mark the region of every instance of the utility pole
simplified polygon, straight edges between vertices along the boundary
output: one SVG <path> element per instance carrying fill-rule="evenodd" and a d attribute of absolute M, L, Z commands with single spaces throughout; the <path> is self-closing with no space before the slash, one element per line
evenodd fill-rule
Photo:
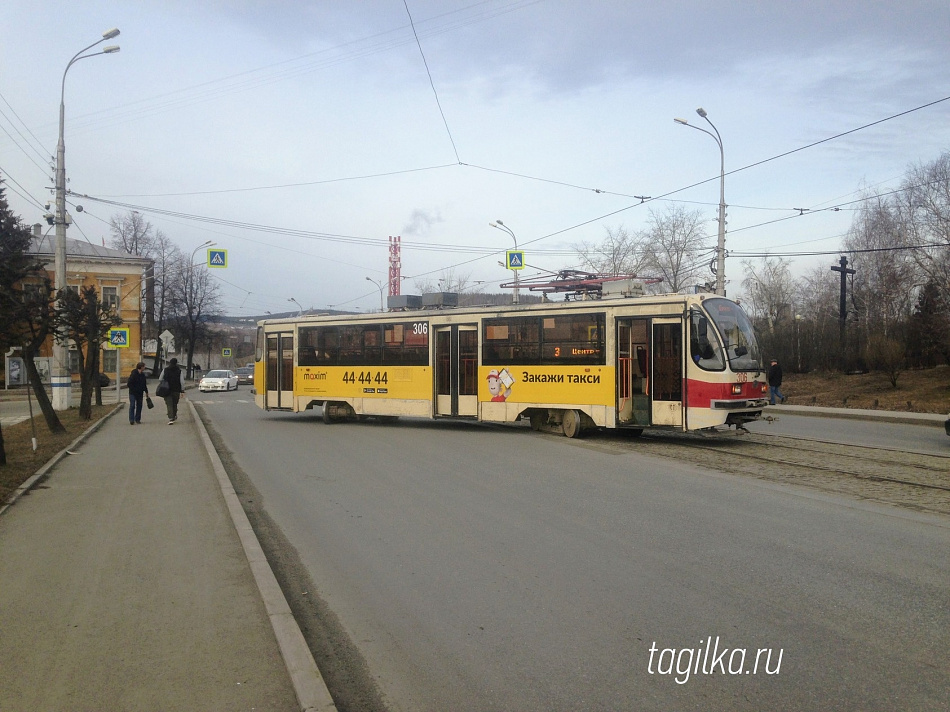
<path fill-rule="evenodd" d="M 847 366 L 846 343 L 846 325 L 847 303 L 846 305 L 847 276 L 855 274 L 855 270 L 847 267 L 848 260 L 845 256 L 841 256 L 838 267 L 833 266 L 829 269 L 840 273 L 839 327 L 839 351 L 841 355 L 841 365 L 842 371 L 845 371 Z"/>

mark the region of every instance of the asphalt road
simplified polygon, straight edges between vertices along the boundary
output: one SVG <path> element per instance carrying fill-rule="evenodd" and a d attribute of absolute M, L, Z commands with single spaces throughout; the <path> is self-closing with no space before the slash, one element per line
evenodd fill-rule
<path fill-rule="evenodd" d="M 516 428 L 412 421 L 326 425 L 314 414 L 264 414 L 242 393 L 194 396 L 259 494 L 264 508 L 311 576 L 317 591 L 288 592 L 289 596 L 318 596 L 337 616 L 391 710 L 790 710 L 947 709 L 950 704 L 950 609 L 950 520 L 715 472 L 636 453 L 617 455 L 614 449 Z"/>

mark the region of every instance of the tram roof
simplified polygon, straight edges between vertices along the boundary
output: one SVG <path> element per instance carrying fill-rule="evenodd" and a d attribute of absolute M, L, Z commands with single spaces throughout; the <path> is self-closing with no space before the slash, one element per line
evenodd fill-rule
<path fill-rule="evenodd" d="M 697 303 L 714 298 L 727 298 L 711 293 L 686 294 L 678 293 L 580 300 L 549 301 L 528 304 L 484 305 L 439 308 L 435 307 L 389 310 L 381 312 L 352 314 L 328 313 L 306 314 L 294 317 L 259 320 L 258 326 L 286 324 L 344 322 L 407 321 L 423 318 L 479 315 L 491 317 L 523 314 L 570 311 L 589 311 L 624 306 L 665 305 L 675 303 Z"/>

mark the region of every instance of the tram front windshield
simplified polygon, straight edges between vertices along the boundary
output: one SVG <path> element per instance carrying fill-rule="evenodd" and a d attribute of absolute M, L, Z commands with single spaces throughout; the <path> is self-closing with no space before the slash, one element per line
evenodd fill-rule
<path fill-rule="evenodd" d="M 751 322 L 739 305 L 725 299 L 705 299 L 703 306 L 717 328 L 722 339 L 730 367 L 734 371 L 749 371 L 762 370 L 762 363 L 758 345 Z"/>

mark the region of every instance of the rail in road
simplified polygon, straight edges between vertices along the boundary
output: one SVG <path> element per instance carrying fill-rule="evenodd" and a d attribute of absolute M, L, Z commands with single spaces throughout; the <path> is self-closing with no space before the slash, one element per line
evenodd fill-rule
<path fill-rule="evenodd" d="M 946 455 L 903 451 L 893 448 L 838 444 L 807 437 L 750 433 L 745 435 L 708 438 L 692 434 L 667 433 L 648 433 L 634 440 L 610 435 L 595 435 L 588 441 L 624 451 L 632 450 L 708 466 L 727 472 L 771 481 L 794 484 L 934 513 L 950 514 L 950 452 Z"/>

